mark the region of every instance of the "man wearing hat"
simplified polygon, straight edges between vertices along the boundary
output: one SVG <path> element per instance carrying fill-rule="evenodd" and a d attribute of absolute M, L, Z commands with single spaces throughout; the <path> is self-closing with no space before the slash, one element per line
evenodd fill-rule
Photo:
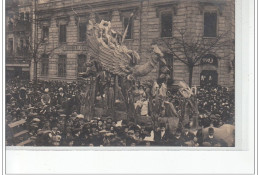
<path fill-rule="evenodd" d="M 90 133 L 87 129 L 86 131 L 82 132 L 80 136 L 80 143 L 81 145 L 79 146 L 88 146 L 91 142 Z"/>
<path fill-rule="evenodd" d="M 127 146 L 131 146 L 132 143 L 135 143 L 135 133 L 133 129 L 129 128 L 128 135 L 126 139 L 126 144 Z"/>
<path fill-rule="evenodd" d="M 222 142 L 214 137 L 214 128 L 210 127 L 208 130 L 208 136 L 205 140 L 204 138 L 203 146 L 219 147 L 222 146 Z"/>
<path fill-rule="evenodd" d="M 190 133 L 190 124 L 186 124 L 181 136 L 182 136 L 182 137 L 184 141 L 184 142 L 188 142 L 193 140 L 195 136 L 191 131 Z"/>
<path fill-rule="evenodd" d="M 107 130 L 110 130 L 112 126 L 112 118 L 111 117 L 107 117 L 106 120 L 106 126 Z"/>
<path fill-rule="evenodd" d="M 170 130 L 166 130 L 166 125 L 165 123 L 161 123 L 160 126 L 159 130 L 156 131 L 155 134 L 154 138 L 156 143 L 156 145 L 164 146 L 168 144 L 169 139 L 171 136 L 170 132 L 168 131 Z"/>
<path fill-rule="evenodd" d="M 49 94 L 49 89 L 47 88 L 43 91 L 46 93 L 41 96 L 41 101 L 44 106 L 47 105 L 49 105 L 51 101 L 51 98 Z"/>
<path fill-rule="evenodd" d="M 97 127 L 95 127 L 92 129 L 93 133 L 92 131 L 92 135 L 91 139 L 90 139 L 94 146 L 99 146 L 103 144 L 103 138 L 101 134 L 100 135 L 99 131 Z"/>
<path fill-rule="evenodd" d="M 39 127 L 39 124 L 41 120 L 39 118 L 35 118 L 32 120 L 31 121 L 29 125 L 29 131 L 31 135 L 35 135 Z"/>
<path fill-rule="evenodd" d="M 176 131 L 175 135 L 170 139 L 169 144 L 171 146 L 187 146 L 187 145 L 184 141 L 184 139 L 183 139 L 181 134 L 182 132 L 180 128 L 179 127 Z"/>
<path fill-rule="evenodd" d="M 58 90 L 59 92 L 57 96 L 57 103 L 60 105 L 62 105 L 65 100 L 65 92 L 64 94 L 63 89 L 61 86 Z"/>
<path fill-rule="evenodd" d="M 135 134 L 134 138 L 136 142 L 136 145 L 140 145 L 142 143 L 143 139 L 140 135 L 140 130 L 141 129 L 137 128 L 136 127 L 135 131 L 134 135 Z"/>
<path fill-rule="evenodd" d="M 17 101 L 19 106 L 22 107 L 26 104 L 28 104 L 28 97 L 26 93 L 26 88 L 25 87 L 21 87 L 19 93 L 19 95 Z"/>
<path fill-rule="evenodd" d="M 65 129 L 65 125 L 66 115 L 64 114 L 60 114 L 58 120 L 58 125 L 59 123 L 58 127 L 61 132 L 63 132 Z"/>
<path fill-rule="evenodd" d="M 59 146 L 62 138 L 61 136 L 61 132 L 59 130 L 57 125 L 53 125 L 51 133 L 49 135 L 51 139 L 51 142 L 53 146 Z"/>
<path fill-rule="evenodd" d="M 99 131 L 103 130 L 103 120 L 102 119 L 98 119 L 97 124 L 98 129 Z"/>
<path fill-rule="evenodd" d="M 194 146 L 195 142 L 195 140 L 198 141 L 195 139 L 193 138 L 195 138 L 195 134 L 190 131 L 190 124 L 186 124 L 184 130 L 183 128 L 183 132 L 182 132 L 181 136 L 183 139 L 183 140 L 185 143 L 186 144 L 189 146 Z"/>

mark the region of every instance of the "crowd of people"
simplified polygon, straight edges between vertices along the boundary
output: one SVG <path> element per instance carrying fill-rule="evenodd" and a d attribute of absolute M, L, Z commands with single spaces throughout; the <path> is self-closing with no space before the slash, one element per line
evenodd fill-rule
<path fill-rule="evenodd" d="M 96 92 L 91 89 L 93 83 L 86 81 L 81 81 L 69 83 L 58 81 L 38 81 L 37 83 L 17 80 L 13 79 L 6 83 L 6 127 L 8 130 L 8 124 L 24 119 L 26 120 L 25 129 L 29 131 L 30 138 L 33 139 L 33 145 L 38 146 L 227 146 L 225 142 L 214 137 L 214 128 L 219 127 L 224 124 L 234 124 L 234 90 L 219 86 L 215 87 L 200 87 L 196 88 L 196 92 L 188 101 L 179 91 L 173 92 L 163 83 L 158 85 L 156 82 L 150 86 L 137 83 L 132 84 L 132 94 L 129 91 L 125 92 L 125 87 L 119 87 L 114 91 L 111 85 L 102 93 L 95 88 Z M 6 139 L 6 145 L 10 146 L 15 144 L 13 137 L 7 134 Z M 116 111 L 122 109 L 126 113 L 126 117 L 117 117 Z M 103 113 L 98 115 L 94 110 L 99 105 L 104 108 Z M 167 118 L 173 118 L 177 119 L 173 130 Z M 209 127 L 208 132 L 208 136 L 204 138 L 202 130 L 204 127 Z M 120 107 L 116 104 L 123 104 Z M 113 98 L 109 98 L 113 93 Z"/>

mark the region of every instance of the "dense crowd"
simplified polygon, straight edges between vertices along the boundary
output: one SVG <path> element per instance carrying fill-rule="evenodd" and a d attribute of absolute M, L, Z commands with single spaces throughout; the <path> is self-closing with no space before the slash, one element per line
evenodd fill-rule
<path fill-rule="evenodd" d="M 131 88 L 132 93 L 124 92 L 125 87 L 118 88 L 116 93 L 110 85 L 104 90 L 94 94 L 90 87 L 92 82 L 75 82 L 69 83 L 58 81 L 38 81 L 37 84 L 32 82 L 14 80 L 7 81 L 6 88 L 6 128 L 8 128 L 8 124 L 22 119 L 26 119 L 25 129 L 29 131 L 30 137 L 34 140 L 33 144 L 37 146 L 151 146 L 227 146 L 224 141 L 214 138 L 214 127 L 219 127 L 225 124 L 234 124 L 234 91 L 224 87 L 198 87 L 195 94 L 188 100 L 182 96 L 179 92 L 172 92 L 166 87 L 164 83 L 152 85 L 143 85 L 139 83 L 134 83 Z M 115 111 L 120 109 L 124 110 L 127 114 L 125 118 L 115 117 Z M 99 103 L 105 109 L 103 115 L 98 115 L 94 112 Z M 178 121 L 173 130 L 169 123 L 169 118 L 176 118 Z M 11 135 L 7 135 L 6 145 L 15 145 Z M 209 127 L 208 132 L 208 137 L 204 138 L 202 132 L 203 127 Z M 110 98 L 111 94 L 118 97 Z M 94 95 L 94 99 L 90 98 Z"/>
<path fill-rule="evenodd" d="M 228 124 L 234 124 L 235 114 L 234 115 L 235 109 L 235 94 L 234 89 L 230 89 L 225 87 L 218 86 L 216 87 L 202 87 L 198 89 L 198 92 L 197 97 L 199 102 L 199 106 L 198 107 L 200 115 L 201 121 L 201 125 L 204 126 L 208 126 L 212 124 L 217 127 L 220 126 L 225 123 Z"/>

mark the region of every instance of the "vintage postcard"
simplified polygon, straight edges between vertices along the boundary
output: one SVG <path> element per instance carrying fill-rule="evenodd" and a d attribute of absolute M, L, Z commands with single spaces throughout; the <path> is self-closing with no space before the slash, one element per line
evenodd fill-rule
<path fill-rule="evenodd" d="M 235 0 L 128 0 L 5 0 L 5 8 L 5 74 L 6 78 L 5 95 L 5 145 L 15 147 L 21 146 L 46 147 L 185 147 L 235 147 L 235 4 Z"/>

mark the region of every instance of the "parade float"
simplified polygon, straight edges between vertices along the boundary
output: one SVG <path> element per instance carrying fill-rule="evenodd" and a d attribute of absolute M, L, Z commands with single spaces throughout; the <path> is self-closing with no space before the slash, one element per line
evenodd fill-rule
<path fill-rule="evenodd" d="M 134 117 L 136 122 L 136 104 L 133 110 L 129 108 L 133 108 L 130 103 L 135 103 L 135 101 L 130 102 L 129 91 L 133 94 L 136 93 L 133 89 L 134 83 L 126 90 L 124 84 L 127 80 L 131 82 L 142 79 L 142 77 L 146 76 L 160 64 L 165 66 L 162 67 L 167 70 L 167 65 L 162 52 L 155 43 L 151 43 L 151 53 L 149 58 L 141 58 L 136 51 L 128 49 L 124 43 L 126 31 L 122 34 L 112 29 L 111 22 L 102 20 L 100 23 L 96 23 L 90 19 L 88 26 L 88 48 L 90 59 L 86 64 L 87 67 L 86 72 L 82 72 L 80 75 L 89 85 L 88 90 L 91 97 L 88 98 L 88 105 L 85 105 L 84 115 L 101 116 L 105 113 L 109 113 L 109 115 L 113 115 L 116 119 L 129 119 L 129 117 Z M 167 86 L 163 82 L 160 88 L 160 97 L 163 97 L 163 100 L 166 107 L 166 112 L 168 116 L 165 117 L 160 121 L 168 123 L 168 127 L 174 132 L 181 122 L 183 126 L 189 122 L 190 113 L 194 113 L 195 116 L 199 114 L 194 100 L 190 99 L 193 93 L 186 83 L 182 82 L 179 85 L 179 90 L 185 100 L 183 107 L 181 116 L 178 115 L 174 107 L 170 102 L 166 100 L 167 94 Z M 197 117 L 196 117 L 193 122 L 197 129 Z M 150 118 L 144 117 L 147 122 L 153 122 L 146 119 L 153 120 Z M 145 64 L 140 64 L 142 59 L 146 60 Z M 119 79 L 124 80 L 123 83 L 119 84 Z M 142 120 L 142 114 L 137 118 Z M 145 84 L 147 82 L 141 82 L 141 84 Z M 168 111 L 172 111 L 170 115 Z M 139 89 L 137 93 L 139 96 Z"/>

